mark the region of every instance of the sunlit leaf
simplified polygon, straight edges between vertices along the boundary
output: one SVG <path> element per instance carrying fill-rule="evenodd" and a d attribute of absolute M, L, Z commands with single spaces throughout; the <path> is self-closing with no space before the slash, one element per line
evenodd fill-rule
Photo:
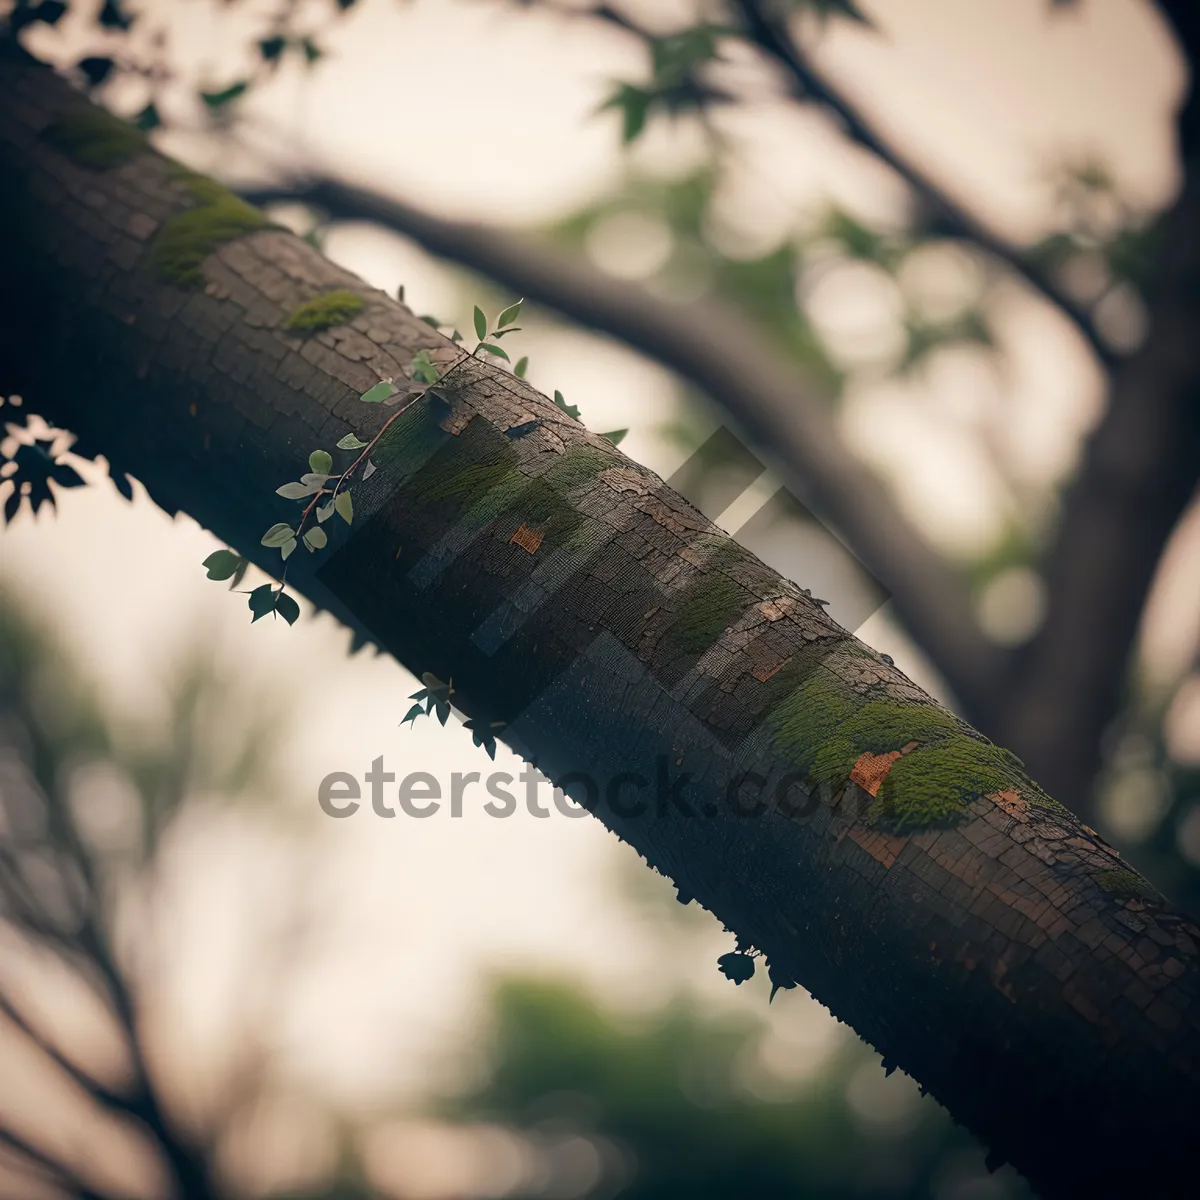
<path fill-rule="evenodd" d="M 276 489 L 276 493 L 285 499 L 296 500 L 312 495 L 316 489 L 299 482 L 290 482 Z"/>
<path fill-rule="evenodd" d="M 283 545 L 294 536 L 294 529 L 287 523 L 276 523 L 268 529 L 261 539 L 260 544 L 267 547 L 275 548 Z"/>
<path fill-rule="evenodd" d="M 392 380 L 384 379 L 369 389 L 359 397 L 361 401 L 367 403 L 379 403 L 391 395 L 394 388 Z"/>
<path fill-rule="evenodd" d="M 518 316 L 523 303 L 523 299 L 516 302 L 503 310 L 498 317 L 496 325 L 497 329 L 502 329 L 506 326 L 512 324 Z"/>

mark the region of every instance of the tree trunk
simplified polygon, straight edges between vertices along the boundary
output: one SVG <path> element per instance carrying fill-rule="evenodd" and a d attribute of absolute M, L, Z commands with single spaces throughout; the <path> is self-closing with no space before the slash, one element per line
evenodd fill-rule
<path fill-rule="evenodd" d="M 1193 1170 L 1188 1143 L 1200 1120 L 1200 930 L 1153 891 L 1097 835 L 1033 785 L 1018 762 L 936 704 L 890 663 L 829 620 L 819 603 L 742 550 L 660 481 L 510 374 L 472 358 L 393 424 L 374 457 L 380 469 L 354 488 L 356 521 L 318 555 L 298 550 L 289 561 L 296 589 L 372 636 L 411 669 L 454 681 L 454 702 L 475 720 L 505 722 L 499 734 L 733 930 L 745 949 L 763 953 L 775 984 L 801 983 L 1031 1180 L 1043 1196 L 1176 1195 Z M 63 82 L 10 49 L 0 63 L 0 203 L 6 217 L 0 251 L 9 305 L 0 333 L 0 383 L 137 477 L 167 511 L 184 511 L 273 572 L 280 559 L 258 543 L 266 526 L 295 513 L 272 489 L 306 470 L 307 455 L 353 431 L 366 438 L 386 416 L 357 398 L 383 376 L 403 377 L 422 348 L 451 363 L 459 352 L 434 330 L 288 233 L 264 226 L 237 200 L 151 151 L 129 129 L 103 120 Z M 301 304 L 333 288 L 356 292 L 365 308 L 348 322 L 302 338 L 283 327 Z M 136 564 L 137 547 L 113 546 Z"/>

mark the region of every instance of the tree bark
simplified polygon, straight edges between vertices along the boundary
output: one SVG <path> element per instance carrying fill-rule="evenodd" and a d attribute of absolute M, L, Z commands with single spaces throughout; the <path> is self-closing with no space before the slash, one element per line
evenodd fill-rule
<path fill-rule="evenodd" d="M 891 664 L 831 621 L 817 602 L 741 549 L 655 477 L 505 371 L 462 355 L 428 326 L 285 231 L 252 227 L 234 200 L 111 128 L 87 141 L 86 105 L 64 82 L 9 49 L 0 62 L 0 261 L 10 302 L 0 333 L 0 383 L 139 478 L 167 511 L 184 511 L 273 572 L 279 557 L 258 544 L 263 528 L 295 512 L 272 489 L 303 471 L 308 454 L 353 431 L 366 438 L 384 417 L 357 397 L 383 376 L 403 377 L 422 348 L 457 365 L 380 443 L 374 476 L 354 488 L 356 520 L 322 555 L 293 554 L 295 587 L 373 637 L 410 668 L 454 680 L 455 703 L 474 720 L 505 722 L 499 734 L 647 858 L 765 958 L 775 984 L 801 983 L 1027 1177 L 1045 1198 L 1112 1195 L 1175 1196 L 1193 1173 L 1189 1142 L 1200 1120 L 1200 930 L 1134 873 L 1095 833 L 1040 791 L 1015 759 L 938 706 Z M 301 304 L 333 288 L 357 292 L 365 308 L 348 322 L 302 339 L 283 326 Z"/>

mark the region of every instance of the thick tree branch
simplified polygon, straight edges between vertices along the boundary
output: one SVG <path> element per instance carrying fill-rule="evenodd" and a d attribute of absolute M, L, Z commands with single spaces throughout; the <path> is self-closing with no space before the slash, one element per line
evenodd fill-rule
<path fill-rule="evenodd" d="M 1016 761 L 934 703 L 882 657 L 835 625 L 813 599 L 740 548 L 657 478 L 507 372 L 473 359 L 441 382 L 378 449 L 378 471 L 355 487 L 355 521 L 322 556 L 295 553 L 294 587 L 372 635 L 410 668 L 454 679 L 456 704 L 541 768 L 765 958 L 777 985 L 799 981 L 1027 1176 L 1045 1200 L 1128 1191 L 1172 1200 L 1194 1172 L 1190 1138 L 1200 1118 L 1200 928 L 1174 909 L 1079 820 L 1040 791 Z M 279 561 L 258 539 L 275 514 L 294 513 L 270 488 L 302 470 L 308 452 L 383 422 L 358 396 L 383 376 L 407 376 L 420 350 L 456 358 L 460 352 L 412 314 L 286 232 L 265 227 L 232 198 L 109 127 L 102 156 L 61 133 L 83 103 L 45 68 L 0 60 L 0 106 L 14 118 L 0 129 L 0 269 L 24 302 L 0 326 L 0 376 L 59 424 L 116 453 L 170 512 L 182 509 L 269 568 Z M 284 327 L 302 303 L 342 288 L 363 299 L 360 315 L 303 339 Z"/>
<path fill-rule="evenodd" d="M 1163 220 L 1157 268 L 1145 296 L 1150 315 L 1149 334 L 1140 349 L 1114 372 L 1106 415 L 1087 442 L 1080 471 L 1064 497 L 1063 516 L 1043 567 L 1047 582 L 1047 617 L 1035 638 L 1020 654 L 998 735 L 1017 744 L 1037 779 L 1085 817 L 1094 810 L 1096 797 L 1091 785 L 1100 764 L 1102 733 L 1119 711 L 1137 626 L 1164 546 L 1200 483 L 1200 188 L 1200 99 L 1194 81 L 1178 119 L 1185 182 L 1182 192 Z M 1192 64 L 1200 62 L 1200 12 L 1191 0 L 1167 0 L 1161 5 Z"/>
<path fill-rule="evenodd" d="M 891 595 L 896 613 L 949 684 L 968 716 L 981 722 L 990 710 L 1003 655 L 979 633 L 964 582 L 910 525 L 872 471 L 851 454 L 835 428 L 823 386 L 779 355 L 747 318 L 725 303 L 710 301 L 673 304 L 602 272 L 580 257 L 559 251 L 542 241 L 478 225 L 446 220 L 390 197 L 327 178 L 250 191 L 246 197 L 260 204 L 289 200 L 312 205 L 336 219 L 370 221 L 414 239 L 435 254 L 464 265 L 588 327 L 617 338 L 677 372 L 720 404 L 760 453 L 775 464 L 785 483 L 827 518 Z"/>

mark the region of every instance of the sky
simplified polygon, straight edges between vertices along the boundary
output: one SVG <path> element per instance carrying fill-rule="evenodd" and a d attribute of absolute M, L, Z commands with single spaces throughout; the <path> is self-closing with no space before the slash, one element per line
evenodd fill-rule
<path fill-rule="evenodd" d="M 632 1010 L 658 1002 L 682 982 L 710 1003 L 764 1014 L 765 987 L 732 988 L 713 963 L 734 941 L 711 920 L 664 961 L 662 934 L 613 883 L 637 858 L 590 818 L 490 817 L 468 802 L 463 817 L 328 819 L 317 808 L 319 782 L 333 770 L 362 775 L 380 755 L 387 770 L 428 770 L 447 786 L 452 772 L 521 768 L 501 746 L 494 767 L 455 722 L 398 728 L 416 682 L 390 659 L 347 655 L 348 635 L 327 616 L 251 626 L 243 601 L 205 578 L 199 562 L 219 544 L 187 517 L 169 519 L 140 492 L 129 505 L 104 483 L 62 494 L 58 513 L 21 519 L 0 534 L 0 583 L 45 615 L 131 726 L 162 714 L 162 672 L 197 639 L 228 679 L 248 720 L 263 687 L 285 710 L 277 805 L 240 811 L 201 801 L 170 840 L 153 943 L 171 965 L 152 1007 L 157 1052 L 187 1075 L 196 1107 L 221 1080 L 223 1047 L 239 1021 L 258 1021 L 289 1091 L 289 1124 L 325 1144 L 305 1096 L 325 1095 L 365 1109 L 416 1091 L 447 1070 L 446 1053 L 482 1006 L 488 971 L 526 968 L 586 978 L 610 1003 Z M 645 70 L 639 51 L 614 30 L 480 0 L 365 1 L 323 36 L 328 58 L 310 75 L 289 68 L 251 109 L 251 141 L 285 161 L 307 160 L 453 217 L 517 225 L 545 223 L 621 185 L 624 169 L 613 115 L 593 116 L 612 81 Z M 1142 0 L 1095 0 L 1049 16 L 1042 0 L 882 0 L 865 4 L 879 31 L 834 22 L 817 39 L 817 63 L 871 118 L 981 220 L 1006 238 L 1031 242 L 1052 229 L 1054 162 L 1102 160 L 1132 209 L 1150 212 L 1169 202 L 1178 180 L 1170 122 L 1185 71 L 1159 17 Z M 965 352 L 902 384 L 856 371 L 840 416 L 847 441 L 895 486 L 901 506 L 945 552 L 962 555 L 1044 500 L 1046 484 L 1068 471 L 1102 406 L 1101 377 L 1073 328 L 1024 289 L 1008 284 L 992 310 L 1003 366 Z M 786 113 L 769 81 L 751 109 L 730 122 L 744 158 L 713 219 L 747 255 L 776 243 L 831 198 L 885 224 L 903 217 L 904 193 L 890 173 L 844 145 L 826 115 Z M 592 428 L 631 427 L 622 449 L 666 476 L 686 454 L 661 428 L 684 410 L 670 375 L 610 342 L 547 322 L 525 335 L 532 383 L 578 402 Z M 378 287 L 404 286 L 414 310 L 464 314 L 471 301 L 460 278 L 405 241 L 358 227 L 336 231 L 326 251 Z M 1171 549 L 1144 637 L 1147 668 L 1170 679 L 1200 639 L 1200 522 L 1194 512 Z M 834 272 L 809 280 L 801 299 L 835 346 L 886 345 L 896 320 L 895 282 Z M 154 0 L 141 11 L 171 27 L 173 53 L 214 85 L 237 77 L 248 4 L 221 13 L 199 0 Z M 244 981 L 260 961 L 262 932 L 282 890 L 315 912 L 314 941 L 286 970 L 286 995 L 255 1015 Z M 809 1066 L 837 1042 L 836 1022 L 799 991 L 780 996 L 769 1012 L 772 1034 Z M 635 278 L 653 258 L 660 231 L 628 229 L 588 245 L 600 265 Z M 884 609 L 858 632 L 936 694 L 945 690 Z M 901 286 L 935 307 L 971 284 L 969 263 L 917 263 Z M 695 130 L 655 131 L 633 158 L 639 170 L 682 171 L 695 160 Z M 163 147 L 200 169 L 244 174 L 255 168 L 187 133 L 164 138 Z M 1037 580 L 1011 580 L 991 619 L 1001 634 L 1015 607 L 1037 605 Z M 1192 696 L 1173 736 L 1200 757 L 1200 700 Z M 644 6 L 667 22 L 680 6 Z"/>

